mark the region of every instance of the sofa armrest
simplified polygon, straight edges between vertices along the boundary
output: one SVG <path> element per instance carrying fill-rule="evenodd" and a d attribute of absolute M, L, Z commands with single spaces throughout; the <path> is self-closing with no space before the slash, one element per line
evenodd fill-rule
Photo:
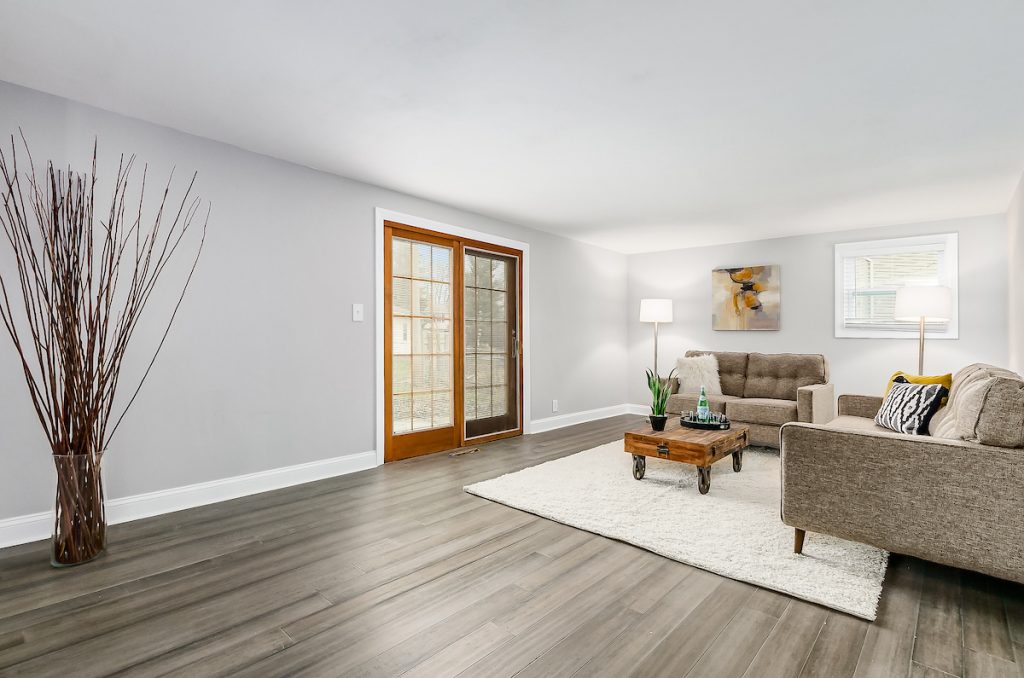
<path fill-rule="evenodd" d="M 1024 450 L 995 447 L 962 441 L 870 431 L 832 429 L 812 424 L 790 423 L 781 428 L 782 520 L 796 528 L 870 544 L 880 548 L 1024 583 L 1024 493 Z"/>
<path fill-rule="evenodd" d="M 805 386 L 797 389 L 797 398 L 798 418 L 800 422 L 820 424 L 829 423 L 835 416 L 835 393 L 833 384 L 827 383 Z"/>
<path fill-rule="evenodd" d="M 875 417 L 882 405 L 884 398 L 876 396 L 843 394 L 839 396 L 838 403 L 839 415 L 855 416 L 872 419 Z"/>

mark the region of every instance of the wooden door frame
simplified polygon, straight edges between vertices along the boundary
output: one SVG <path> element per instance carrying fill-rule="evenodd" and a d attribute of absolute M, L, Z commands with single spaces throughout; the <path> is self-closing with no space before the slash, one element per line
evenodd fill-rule
<path fill-rule="evenodd" d="M 520 420 L 523 434 L 529 434 L 533 428 L 529 414 L 531 405 L 530 294 L 530 247 L 528 243 L 377 207 L 375 213 L 375 369 L 376 401 L 375 432 L 375 448 L 377 465 L 383 464 L 386 432 L 385 388 L 384 365 L 385 356 L 384 299 L 384 221 L 398 222 L 406 226 L 465 240 L 474 241 L 485 247 L 510 248 L 522 253 L 521 289 L 520 293 L 521 315 L 520 360 L 521 384 L 521 407 Z M 473 438 L 472 442 L 484 442 L 487 437 Z"/>

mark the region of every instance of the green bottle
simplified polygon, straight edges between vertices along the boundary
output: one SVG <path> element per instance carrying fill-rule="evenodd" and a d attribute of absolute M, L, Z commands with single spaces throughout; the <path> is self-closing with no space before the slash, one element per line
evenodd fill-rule
<path fill-rule="evenodd" d="M 707 421 L 709 418 L 710 412 L 708 399 L 706 393 L 705 387 L 703 385 L 701 388 L 697 409 L 698 421 Z"/>

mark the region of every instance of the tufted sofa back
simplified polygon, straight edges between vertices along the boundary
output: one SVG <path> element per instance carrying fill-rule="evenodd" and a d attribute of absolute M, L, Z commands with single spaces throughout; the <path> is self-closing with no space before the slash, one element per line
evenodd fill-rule
<path fill-rule="evenodd" d="M 746 398 L 767 398 L 791 400 L 797 400 L 797 389 L 801 387 L 828 382 L 828 368 L 825 356 L 818 354 L 772 354 L 750 353 L 748 357 L 746 378 L 743 395 Z"/>
<path fill-rule="evenodd" d="M 718 361 L 720 381 L 723 395 L 743 397 L 747 374 L 748 354 L 741 352 L 717 352 L 688 350 L 684 356 L 693 357 L 712 353 Z"/>

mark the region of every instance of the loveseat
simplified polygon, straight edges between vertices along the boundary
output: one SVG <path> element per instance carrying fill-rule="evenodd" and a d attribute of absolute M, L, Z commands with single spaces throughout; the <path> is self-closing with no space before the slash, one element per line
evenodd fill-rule
<path fill-rule="evenodd" d="M 826 424 L 789 423 L 782 427 L 782 520 L 795 529 L 795 551 L 801 552 L 805 534 L 818 532 L 868 544 L 888 550 L 1024 583 L 1024 379 L 1011 371 L 976 363 L 955 374 L 947 403 L 932 419 L 928 435 L 904 435 L 876 425 L 873 418 L 883 403 L 883 397 L 842 395 L 839 399 L 839 416 Z"/>
<path fill-rule="evenodd" d="M 783 424 L 796 421 L 823 424 L 835 416 L 835 397 L 833 384 L 828 383 L 828 365 L 824 356 L 817 354 L 776 354 L 694 351 L 686 351 L 686 358 L 712 353 L 717 358 L 722 395 L 708 395 L 710 411 L 724 413 L 733 423 L 747 425 L 751 444 L 780 448 L 779 430 Z M 674 393 L 668 398 L 667 413 L 674 414 L 696 410 L 699 393 Z"/>

